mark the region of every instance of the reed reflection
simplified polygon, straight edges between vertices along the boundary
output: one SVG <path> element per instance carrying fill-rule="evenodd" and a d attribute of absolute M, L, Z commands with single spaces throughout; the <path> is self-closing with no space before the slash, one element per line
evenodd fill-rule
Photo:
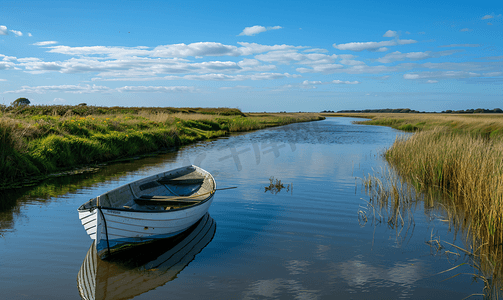
<path fill-rule="evenodd" d="M 97 256 L 96 249 L 92 244 L 82 264 L 77 277 L 78 288 L 81 297 L 86 300 L 103 299 L 129 299 L 161 286 L 174 279 L 211 241 L 216 231 L 216 221 L 207 213 L 199 222 L 177 237 L 157 241 L 147 245 L 139 246 L 115 255 L 109 259 L 103 261 Z"/>

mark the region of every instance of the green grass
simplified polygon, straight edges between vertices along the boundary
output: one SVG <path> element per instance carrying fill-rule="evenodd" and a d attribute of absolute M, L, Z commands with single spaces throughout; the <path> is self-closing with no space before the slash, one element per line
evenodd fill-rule
<path fill-rule="evenodd" d="M 232 132 L 246 131 L 298 122 L 324 119 L 316 114 L 272 114 L 268 116 L 252 114 L 246 115 L 235 109 L 216 109 L 132 108 L 108 108 L 83 106 L 69 107 L 29 106 L 0 113 L 0 189 L 19 187 L 39 180 L 53 173 L 87 165 L 91 165 L 183 146 L 199 141 L 225 136 Z M 194 111 L 199 113 L 188 113 Z"/>

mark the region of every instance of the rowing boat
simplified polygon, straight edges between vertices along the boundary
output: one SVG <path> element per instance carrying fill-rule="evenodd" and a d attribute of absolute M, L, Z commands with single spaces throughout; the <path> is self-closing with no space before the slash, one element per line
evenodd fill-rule
<path fill-rule="evenodd" d="M 89 200 L 78 208 L 79 218 L 89 236 L 93 239 L 97 254 L 102 259 L 114 253 L 137 245 L 151 242 L 158 239 L 172 237 L 183 232 L 193 225 L 206 214 L 212 202 L 214 193 L 216 189 L 216 182 L 210 173 L 197 166 L 191 165 L 149 176 L 119 187 Z"/>

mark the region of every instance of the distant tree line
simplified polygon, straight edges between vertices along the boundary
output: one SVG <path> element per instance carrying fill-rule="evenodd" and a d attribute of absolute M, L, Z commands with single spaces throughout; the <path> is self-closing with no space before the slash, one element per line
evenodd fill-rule
<path fill-rule="evenodd" d="M 72 115 L 85 116 L 95 114 L 93 115 L 114 114 L 137 114 L 141 112 L 146 112 L 154 114 L 159 113 L 193 113 L 213 115 L 238 116 L 247 116 L 237 108 L 229 108 L 225 107 L 213 108 L 205 108 L 197 107 L 189 108 L 167 107 L 111 107 L 89 106 L 85 103 L 81 103 L 77 105 L 30 105 L 29 99 L 25 98 L 18 98 L 8 106 L 0 103 L 0 113 L 10 113 L 18 115 L 28 115 L 32 116 L 37 115 L 60 115 L 58 116 Z"/>
<path fill-rule="evenodd" d="M 336 113 L 438 113 L 436 112 L 429 112 L 412 110 L 407 108 L 390 109 L 388 108 L 386 109 L 376 109 L 354 110 L 341 110 Z M 478 109 L 454 110 L 446 110 L 439 113 L 443 113 L 464 114 L 477 113 L 503 113 L 503 110 L 499 108 L 491 109 L 493 110 L 487 109 L 478 108 Z M 335 113 L 335 111 L 325 110 L 320 113 Z"/>
<path fill-rule="evenodd" d="M 491 109 L 493 110 L 479 108 L 478 109 L 474 109 L 458 110 L 448 110 L 440 112 L 442 113 L 454 113 L 458 114 L 467 113 L 503 113 L 503 110 L 499 108 Z"/>

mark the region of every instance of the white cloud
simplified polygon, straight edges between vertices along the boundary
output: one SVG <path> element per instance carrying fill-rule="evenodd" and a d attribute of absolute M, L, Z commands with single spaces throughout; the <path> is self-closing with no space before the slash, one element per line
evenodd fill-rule
<path fill-rule="evenodd" d="M 52 92 L 60 92 L 78 94 L 82 94 L 102 92 L 176 92 L 196 91 L 194 87 L 186 86 L 126 86 L 114 89 L 105 86 L 89 85 L 82 85 L 66 85 L 44 86 L 23 86 L 18 90 L 4 92 L 7 93 L 31 93 L 44 94 Z M 66 100 L 59 98 L 55 98 L 53 102 L 66 102 Z"/>
<path fill-rule="evenodd" d="M 30 33 L 28 33 L 28 36 L 30 37 L 34 36 Z"/>
<path fill-rule="evenodd" d="M 344 68 L 333 70 L 332 74 L 333 73 L 337 73 L 358 74 L 369 74 L 388 73 L 397 72 L 400 68 L 397 66 L 390 67 L 388 66 L 375 66 L 359 65 L 355 65 L 357 66 L 352 66 L 348 68 Z"/>
<path fill-rule="evenodd" d="M 488 72 L 490 73 L 485 73 L 482 75 L 489 77 L 502 76 L 503 74 L 503 72 Z"/>
<path fill-rule="evenodd" d="M 20 31 L 12 30 L 9 30 L 16 35 L 17 37 L 18 35 L 18 37 L 23 35 L 24 34 Z"/>
<path fill-rule="evenodd" d="M 253 88 L 250 86 L 246 86 L 236 85 L 238 86 L 228 87 L 221 87 L 218 89 L 223 90 L 249 90 Z"/>
<path fill-rule="evenodd" d="M 13 91 L 7 91 L 3 93 L 31 93 L 44 94 L 48 92 L 60 92 L 80 94 L 86 93 L 105 92 L 110 91 L 110 88 L 104 86 L 88 85 L 82 85 L 71 85 L 37 86 L 33 87 L 29 86 L 22 86 L 21 89 Z"/>
<path fill-rule="evenodd" d="M 238 72 L 242 70 L 240 66 L 235 62 L 227 61 L 212 61 L 197 63 L 189 63 L 185 60 L 173 59 L 166 59 L 140 58 L 142 57 L 108 60 L 104 60 L 92 57 L 84 57 L 80 58 L 73 58 L 66 61 L 60 61 L 46 62 L 35 60 L 25 61 L 17 66 L 24 67 L 27 72 L 38 74 L 53 71 L 57 71 L 61 73 L 79 73 L 100 72 L 97 76 L 110 77 L 125 77 L 156 76 L 160 74 L 204 73 L 217 71 L 222 72 Z"/>
<path fill-rule="evenodd" d="M 438 83 L 438 81 L 436 80 L 428 80 L 427 83 L 433 84 L 434 83 Z"/>
<path fill-rule="evenodd" d="M 410 44 L 418 42 L 414 40 L 402 40 L 398 39 L 396 40 L 385 41 L 377 42 L 355 42 L 343 44 L 333 44 L 333 47 L 340 50 L 344 50 L 357 51 L 357 52 L 365 50 L 372 51 L 383 52 L 387 50 L 386 46 L 392 46 Z"/>
<path fill-rule="evenodd" d="M 13 56 L 8 56 L 1 54 L 0 55 L 0 59 L 1 57 L 3 61 L 8 62 L 14 61 L 18 59 L 17 58 Z"/>
<path fill-rule="evenodd" d="M 241 47 L 213 42 L 199 42 L 195 43 L 187 44 L 182 43 L 180 44 L 160 45 L 151 50 L 147 47 L 143 46 L 133 47 L 117 47 L 95 46 L 82 47 L 54 46 L 48 48 L 52 49 L 48 52 L 76 56 L 105 56 L 111 58 L 118 58 L 139 56 L 148 57 L 155 57 L 168 58 L 166 57 L 180 58 L 192 56 L 196 58 L 202 58 L 205 56 L 245 56 L 269 51 L 295 49 L 307 48 L 302 46 L 280 45 L 262 45 L 255 43 L 238 42 Z"/>
<path fill-rule="evenodd" d="M 0 70 L 4 70 L 9 69 L 12 67 L 14 67 L 14 64 L 12 62 L 8 61 L 0 61 Z"/>
<path fill-rule="evenodd" d="M 398 40 L 396 41 L 398 45 L 403 45 L 417 43 L 417 41 L 410 39 L 406 39 L 402 40 Z"/>
<path fill-rule="evenodd" d="M 321 81 L 310 81 L 306 80 L 301 83 L 304 85 L 310 85 L 323 84 L 323 82 Z"/>
<path fill-rule="evenodd" d="M 396 31 L 389 30 L 382 36 L 385 37 L 398 37 L 398 35 Z"/>
<path fill-rule="evenodd" d="M 313 65 L 312 68 L 297 68 L 296 70 L 301 73 L 323 73 L 328 74 L 333 73 L 340 69 L 344 68 L 344 66 L 340 64 L 322 64 L 320 65 Z"/>
<path fill-rule="evenodd" d="M 325 53 L 330 52 L 326 49 L 317 48 L 313 48 L 311 49 L 307 49 L 302 52 L 314 52 Z"/>
<path fill-rule="evenodd" d="M 366 64 L 364 62 L 350 59 L 343 59 L 339 61 L 341 62 L 340 63 L 344 65 L 352 65 L 350 66 L 358 65 L 362 65 Z"/>
<path fill-rule="evenodd" d="M 300 87 L 305 89 L 308 88 L 317 88 L 314 86 L 318 85 L 341 84 L 347 84 L 352 85 L 361 83 L 358 81 L 347 81 L 335 80 L 326 82 L 320 81 L 314 81 L 304 80 L 300 85 Z"/>
<path fill-rule="evenodd" d="M 192 43 L 187 45 L 183 43 L 182 44 L 178 44 L 159 46 L 153 49 L 151 56 L 158 57 L 176 57 L 199 56 L 239 56 L 240 54 L 238 47 L 234 46 L 225 45 L 220 43 L 210 42 L 199 42 L 197 43 Z"/>
<path fill-rule="evenodd" d="M 443 45 L 438 47 L 480 47 L 480 45 L 478 44 L 451 44 L 449 45 Z"/>
<path fill-rule="evenodd" d="M 228 75 L 224 74 L 212 73 L 213 74 L 192 75 L 186 75 L 181 77 L 180 79 L 191 80 L 212 81 L 228 81 L 245 80 L 245 77 L 241 78 L 237 77 L 240 75 Z M 248 77 L 246 77 L 246 79 L 251 79 Z"/>
<path fill-rule="evenodd" d="M 194 87 L 186 86 L 123 86 L 125 87 L 117 88 L 116 91 L 121 92 L 165 92 L 163 93 L 170 92 L 190 92 L 195 90 L 195 88 Z"/>
<path fill-rule="evenodd" d="M 206 62 L 189 64 L 189 67 L 199 69 L 198 72 L 205 72 L 218 70 L 219 71 L 224 70 L 229 71 L 233 71 L 241 69 L 237 63 L 236 62 L 228 61 L 208 61 L 210 62 Z"/>
<path fill-rule="evenodd" d="M 481 77 L 481 74 L 472 72 L 460 71 L 438 71 L 434 72 L 425 72 L 409 74 L 404 74 L 403 77 L 405 79 L 413 79 L 411 80 L 420 79 L 455 79 L 466 78 L 477 77 Z"/>
<path fill-rule="evenodd" d="M 8 30 L 6 26 L 2 25 L 0 25 L 0 35 L 8 35 Z"/>
<path fill-rule="evenodd" d="M 25 67 L 25 69 L 29 72 L 33 74 L 37 74 L 44 73 L 50 71 L 62 71 L 64 65 L 60 62 L 53 62 L 33 61 L 29 61 L 27 62 L 23 62 L 21 65 Z"/>
<path fill-rule="evenodd" d="M 251 36 L 267 31 L 267 30 L 264 26 L 260 26 L 256 25 L 251 27 L 247 27 L 238 35 L 241 36 L 245 35 L 247 36 Z"/>
<path fill-rule="evenodd" d="M 494 77 L 503 69 L 503 61 L 486 61 L 458 63 L 427 63 L 421 64 L 409 62 L 450 55 L 465 50 L 461 49 L 441 49 L 446 51 L 403 52 L 397 51 L 385 54 L 374 60 L 368 58 L 360 62 L 353 54 L 329 54 L 328 50 L 288 45 L 265 45 L 241 42 L 236 45 L 228 45 L 214 42 L 162 45 L 154 48 L 145 46 L 131 47 L 96 46 L 80 47 L 58 46 L 56 41 L 43 41 L 32 44 L 38 46 L 46 46 L 48 52 L 69 55 L 68 59 L 59 61 L 32 57 L 19 58 L 0 55 L 0 69 L 11 70 L 15 69 L 34 74 L 53 72 L 68 74 L 91 74 L 92 81 L 128 81 L 133 85 L 120 88 L 99 87 L 87 85 L 49 86 L 33 87 L 25 86 L 18 90 L 34 93 L 58 92 L 75 93 L 114 92 L 169 92 L 186 90 L 192 86 L 182 88 L 159 86 L 134 86 L 133 81 L 186 80 L 211 81 L 271 80 L 302 77 L 305 73 L 338 74 L 372 74 L 389 75 L 393 73 L 408 71 L 403 78 L 410 79 L 421 79 L 425 82 L 430 79 L 445 78 L 468 78 L 490 74 Z M 334 44 L 334 48 L 341 50 L 364 51 L 384 51 L 393 46 L 418 43 L 414 40 L 399 40 L 397 32 L 389 30 L 385 34 L 391 40 L 378 42 Z M 327 83 L 320 81 L 307 81 L 303 86 L 315 86 L 319 84 L 358 84 L 360 81 L 349 81 L 335 80 Z M 440 47 L 478 47 L 478 44 L 452 44 Z M 399 61 L 410 61 L 393 66 L 381 65 Z M 215 56 L 223 58 L 219 60 L 210 59 Z M 432 72 L 419 73 L 430 68 Z M 370 67 L 365 62 L 373 62 Z"/>
<path fill-rule="evenodd" d="M 457 70 L 468 72 L 472 71 L 487 72 L 497 72 L 503 70 L 503 62 L 467 62 L 455 63 L 451 62 L 439 63 L 433 63 L 429 62 L 419 65 L 419 67 L 433 69 Z"/>
<path fill-rule="evenodd" d="M 502 56 L 497 56 L 485 57 L 479 58 L 481 59 L 496 60 L 503 60 L 503 54 Z"/>
<path fill-rule="evenodd" d="M 62 98 L 55 98 L 53 101 L 53 103 L 57 103 L 59 104 L 68 102 L 64 99 Z"/>
<path fill-rule="evenodd" d="M 78 47 L 60 46 L 53 46 L 49 47 L 51 50 L 47 52 L 76 56 L 106 55 L 108 56 L 117 58 L 128 56 L 137 56 L 150 55 L 151 51 L 145 50 L 149 48 L 144 46 L 132 47 L 114 47 L 100 46 Z"/>
<path fill-rule="evenodd" d="M 277 69 L 276 65 L 263 65 L 259 60 L 255 59 L 248 59 L 246 58 L 239 62 L 238 61 L 238 66 L 242 69 L 240 70 L 244 72 L 251 71 L 261 71 L 259 72 L 269 71 Z"/>
<path fill-rule="evenodd" d="M 41 41 L 43 42 L 38 42 L 31 44 L 34 45 L 39 46 L 43 46 L 56 44 L 59 42 L 55 41 Z"/>
<path fill-rule="evenodd" d="M 383 41 L 381 42 L 355 42 L 343 44 L 338 44 L 340 45 L 333 44 L 333 47 L 340 50 L 360 51 L 367 50 L 374 51 L 385 46 L 392 46 L 396 44 L 394 41 Z"/>
<path fill-rule="evenodd" d="M 257 74 L 254 74 L 249 76 L 251 80 L 269 80 L 273 79 L 292 78 L 297 78 L 301 76 L 299 75 L 292 74 L 286 73 L 261 73 Z"/>
<path fill-rule="evenodd" d="M 494 18 L 492 15 L 486 15 L 482 17 L 481 20 L 491 19 Z"/>
<path fill-rule="evenodd" d="M 4 82 L 8 80 L 5 79 L 0 79 L 0 82 Z"/>
<path fill-rule="evenodd" d="M 238 44 L 242 46 L 243 47 L 238 48 L 240 55 L 246 56 L 249 55 L 267 52 L 270 51 L 286 50 L 293 49 L 302 49 L 307 47 L 300 46 L 284 45 L 286 44 L 280 45 L 273 45 L 273 46 L 257 44 L 257 43 L 238 42 Z"/>
<path fill-rule="evenodd" d="M 193 75 L 175 76 L 154 77 L 134 78 L 129 77 L 125 78 L 112 78 L 108 79 L 98 78 L 94 78 L 91 80 L 95 81 L 99 80 L 104 81 L 142 81 L 165 80 L 190 80 L 213 81 L 233 81 L 256 80 L 270 80 L 286 78 L 297 78 L 302 76 L 296 74 L 282 73 L 261 73 L 245 75 L 230 75 L 218 73 L 212 73 L 210 74 Z"/>
<path fill-rule="evenodd" d="M 468 32 L 472 31 L 472 29 L 466 28 L 462 28 L 464 29 L 460 29 L 460 32 Z"/>
<path fill-rule="evenodd" d="M 381 58 L 377 59 L 378 62 L 385 63 L 390 63 L 396 61 L 402 61 L 407 59 L 414 60 L 419 60 L 424 59 L 430 57 L 429 52 L 430 54 L 430 51 L 424 52 L 418 52 L 402 53 L 398 51 L 394 51 L 396 52 L 390 53 Z"/>
<path fill-rule="evenodd" d="M 317 64 L 322 64 L 333 63 L 336 59 L 338 55 L 328 55 L 320 53 L 300 53 L 295 50 L 282 50 L 278 51 L 271 51 L 267 53 L 263 54 L 256 55 L 255 58 L 262 61 L 270 62 L 274 62 L 282 64 L 288 64 L 294 62 L 300 64 L 310 64 L 308 65 Z"/>
<path fill-rule="evenodd" d="M 333 80 L 332 83 L 337 84 L 358 84 L 361 82 L 355 81 L 345 81 L 337 80 Z"/>
<path fill-rule="evenodd" d="M 280 26 L 267 27 L 256 25 L 251 27 L 247 27 L 237 36 L 244 36 L 242 35 L 249 36 L 253 36 L 260 33 L 270 30 L 277 30 L 283 28 Z"/>
<path fill-rule="evenodd" d="M 419 60 L 423 60 L 428 58 L 446 56 L 451 55 L 458 52 L 463 50 L 450 50 L 448 51 L 434 52 L 428 51 L 422 52 L 418 52 L 402 53 L 398 51 L 393 52 L 388 54 L 381 58 L 376 60 L 382 63 L 389 63 L 397 61 L 410 60 L 414 61 Z"/>

